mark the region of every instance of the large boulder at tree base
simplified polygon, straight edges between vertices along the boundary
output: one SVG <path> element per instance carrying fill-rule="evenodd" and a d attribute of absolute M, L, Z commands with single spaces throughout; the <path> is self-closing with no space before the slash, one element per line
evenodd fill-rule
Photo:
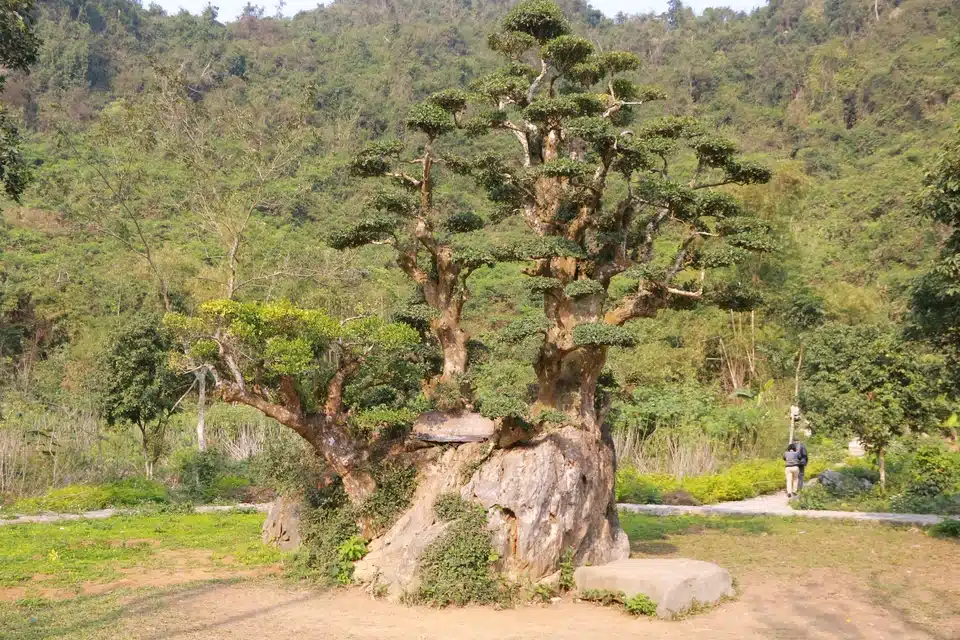
<path fill-rule="evenodd" d="M 301 500 L 282 497 L 276 498 L 270 506 L 267 517 L 262 528 L 262 540 L 264 544 L 275 545 L 284 551 L 290 551 L 296 549 L 301 544 L 300 527 Z"/>
<path fill-rule="evenodd" d="M 385 534 L 370 542 L 369 553 L 354 566 L 354 577 L 361 582 L 375 582 L 389 586 L 389 596 L 396 598 L 417 588 L 417 569 L 421 553 L 444 531 L 448 523 L 438 521 L 433 508 L 437 498 L 446 492 L 458 492 L 463 499 L 486 507 L 493 546 L 499 557 L 496 568 L 509 579 L 534 582 L 557 571 L 565 550 L 573 549 L 575 564 L 600 564 L 629 557 L 629 543 L 618 522 L 613 499 L 614 454 L 610 443 L 587 431 L 568 427 L 540 435 L 513 448 L 491 450 L 489 444 L 471 443 L 449 448 L 433 448 L 419 451 L 417 488 L 411 506 Z"/>
<path fill-rule="evenodd" d="M 732 579 L 728 571 L 712 563 L 686 559 L 625 559 L 600 566 L 582 566 L 576 569 L 574 576 L 578 591 L 595 590 L 620 591 L 629 599 L 641 593 L 650 598 L 657 606 L 657 617 L 672 618 L 698 605 L 710 605 L 718 603 L 722 598 L 734 595 Z"/>

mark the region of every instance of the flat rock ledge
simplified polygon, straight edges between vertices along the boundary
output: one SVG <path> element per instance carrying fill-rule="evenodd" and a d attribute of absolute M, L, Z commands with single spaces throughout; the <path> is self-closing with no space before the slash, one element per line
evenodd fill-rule
<path fill-rule="evenodd" d="M 712 563 L 686 559 L 625 559 L 598 566 L 581 566 L 575 572 L 575 582 L 579 591 L 592 590 L 622 591 L 628 599 L 642 593 L 657 604 L 657 616 L 666 619 L 673 618 L 696 606 L 718 604 L 722 598 L 734 596 L 732 580 L 728 571 Z"/>

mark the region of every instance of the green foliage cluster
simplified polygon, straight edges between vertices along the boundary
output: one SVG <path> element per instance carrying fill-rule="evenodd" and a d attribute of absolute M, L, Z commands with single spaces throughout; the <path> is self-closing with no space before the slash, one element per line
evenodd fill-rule
<path fill-rule="evenodd" d="M 142 478 L 133 478 L 100 485 L 70 485 L 48 491 L 45 495 L 33 498 L 24 498 L 10 506 L 11 513 L 26 514 L 45 512 L 64 513 L 74 513 L 104 509 L 109 507 L 122 508 L 167 503 L 170 499 L 167 488 L 162 484 Z"/>
<path fill-rule="evenodd" d="M 811 421 L 824 433 L 840 435 L 855 434 L 870 451 L 882 453 L 895 437 L 911 430 L 924 432 L 934 416 L 936 392 L 930 372 L 939 366 L 939 359 L 904 343 L 895 335 L 875 327 L 825 326 L 813 335 L 807 346 L 806 382 L 801 391 L 801 405 L 807 412 Z"/>
<path fill-rule="evenodd" d="M 446 494 L 439 497 L 434 508 L 437 519 L 449 523 L 447 530 L 425 550 L 420 560 L 419 571 L 420 583 L 415 600 L 436 606 L 463 605 L 474 602 L 487 603 L 498 601 L 501 596 L 501 588 L 490 565 L 498 559 L 492 548 L 489 532 L 486 528 L 486 512 L 481 506 L 468 503 L 455 494 Z"/>
<path fill-rule="evenodd" d="M 621 467 L 617 472 L 616 495 L 619 502 L 647 504 L 660 504 L 665 494 L 683 491 L 702 504 L 741 500 L 782 490 L 785 481 L 783 463 L 775 460 L 755 460 L 738 463 L 719 473 L 687 477 L 679 479 L 667 474 L 642 474 L 629 467 Z M 806 478 L 813 478 L 826 468 L 826 463 L 813 459 L 806 469 Z"/>
<path fill-rule="evenodd" d="M 597 603 L 603 606 L 620 606 L 628 613 L 635 616 L 644 616 L 651 617 L 656 615 L 657 605 L 647 595 L 639 593 L 629 598 L 621 591 L 587 589 L 580 593 L 579 597 L 584 600 Z"/>
<path fill-rule="evenodd" d="M 877 468 L 863 460 L 851 460 L 836 470 L 840 475 L 840 480 L 829 487 L 818 485 L 806 487 L 794 501 L 794 506 L 802 509 L 918 513 L 960 515 L 960 454 L 949 451 L 937 444 L 928 443 L 913 447 L 909 443 L 890 454 L 886 463 L 887 475 L 887 489 L 878 485 L 879 475 Z M 865 484 L 861 480 L 867 480 L 872 486 Z"/>
<path fill-rule="evenodd" d="M 377 482 L 377 487 L 375 491 L 357 510 L 358 516 L 368 522 L 374 536 L 387 530 L 406 509 L 409 505 L 416 487 L 416 468 L 399 466 L 380 466 L 374 475 Z"/>

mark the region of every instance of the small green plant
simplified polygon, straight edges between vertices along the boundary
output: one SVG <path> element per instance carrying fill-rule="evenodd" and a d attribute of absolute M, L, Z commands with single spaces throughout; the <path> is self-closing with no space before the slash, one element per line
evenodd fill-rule
<path fill-rule="evenodd" d="M 627 612 L 636 616 L 646 616 L 651 617 L 656 615 L 657 606 L 646 594 L 638 594 L 630 598 L 626 599 L 623 604 Z"/>
<path fill-rule="evenodd" d="M 539 584 L 535 586 L 531 599 L 536 600 L 534 601 L 548 602 L 554 597 L 558 595 L 557 588 L 551 584 Z"/>
<path fill-rule="evenodd" d="M 580 598 L 585 601 L 598 603 L 603 606 L 620 605 L 624 605 L 625 596 L 622 591 L 617 591 L 598 589 L 586 589 L 580 594 Z"/>
<path fill-rule="evenodd" d="M 569 548 L 562 553 L 560 568 L 560 574 L 557 585 L 561 592 L 566 592 L 572 589 L 575 585 L 574 574 L 575 570 L 574 563 L 573 550 Z"/>
<path fill-rule="evenodd" d="M 929 534 L 934 537 L 941 538 L 960 538 L 960 520 L 951 519 L 947 519 L 934 526 L 929 530 Z"/>
<path fill-rule="evenodd" d="M 352 581 L 353 569 L 354 563 L 364 557 L 367 552 L 367 541 L 358 535 L 354 535 L 341 543 L 337 548 L 337 552 L 339 560 L 339 567 L 336 577 L 336 581 L 341 584 L 348 584 Z"/>

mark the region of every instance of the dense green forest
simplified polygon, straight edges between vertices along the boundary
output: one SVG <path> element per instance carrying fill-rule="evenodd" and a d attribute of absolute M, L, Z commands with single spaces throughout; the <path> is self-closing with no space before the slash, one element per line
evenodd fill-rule
<path fill-rule="evenodd" d="M 486 415 L 529 420 L 537 384 L 536 361 L 547 285 L 531 286 L 524 260 L 499 251 L 531 237 L 519 218 L 505 216 L 478 166 L 459 172 L 441 164 L 432 196 L 448 218 L 440 240 L 471 256 L 463 276 L 462 325 L 469 337 L 470 368 L 453 384 L 423 391 L 422 382 L 448 370 L 429 328 L 429 302 L 369 214 L 371 200 L 391 211 L 375 181 L 359 175 L 385 152 L 355 158 L 364 145 L 399 138 L 409 158 L 421 157 L 433 111 L 413 122 L 409 107 L 444 89 L 480 91 L 500 64 L 487 42 L 513 3 L 499 0 L 341 0 L 291 18 L 271 18 L 251 5 L 237 22 L 220 23 L 215 9 L 174 15 L 126 0 L 42 0 L 38 7 L 39 56 L 28 72 L 9 72 L 0 98 L 19 129 L 32 178 L 18 200 L 3 201 L 0 250 L 0 493 L 14 498 L 50 486 L 122 477 L 168 461 L 195 447 L 203 344 L 179 359 L 158 361 L 151 353 L 177 350 L 211 300 L 228 299 L 258 321 L 318 307 L 335 319 L 354 318 L 342 330 L 382 360 L 343 394 L 344 410 L 358 430 L 403 426 L 424 408 L 471 405 Z M 948 318 L 917 310 L 918 282 L 950 247 L 951 205 L 925 216 L 939 158 L 957 136 L 960 105 L 960 1 L 904 0 L 898 3 L 857 0 L 776 0 L 748 14 L 714 8 L 697 15 L 677 1 L 666 14 L 606 17 L 580 0 L 560 2 L 578 35 L 598 52 L 630 51 L 642 65 L 629 73 L 642 95 L 662 98 L 634 107 L 640 119 L 693 116 L 707 132 L 735 141 L 744 167 L 767 166 L 770 180 L 741 180 L 716 191 L 736 199 L 767 234 L 748 256 L 712 271 L 700 290 L 710 304 L 672 305 L 602 337 L 612 347 L 598 384 L 621 460 L 644 471 L 692 475 L 718 470 L 741 459 L 778 456 L 785 442 L 797 382 L 812 432 L 844 443 L 859 422 L 897 423 L 896 434 L 923 430 L 950 435 L 955 400 Z M 211 442 L 237 459 L 268 451 L 287 436 L 275 423 L 242 405 L 209 404 L 205 421 Z M 511 141 L 456 129 L 437 143 L 464 158 L 511 149 Z M 896 414 L 835 398 L 850 370 L 901 383 L 865 383 L 860 392 L 892 399 Z M 162 397 L 165 418 L 146 413 L 118 387 L 140 376 L 138 397 Z M 273 355 L 279 371 L 297 357 L 296 330 Z M 398 367 L 394 350 L 409 339 L 413 350 Z M 613 279 L 609 290 L 627 294 L 630 284 Z M 677 247 L 681 237 L 667 233 L 659 242 Z M 679 156 L 677 167 L 692 171 L 690 156 Z M 147 448 L 148 429 L 161 429 Z M 627 187 L 612 185 L 610 200 Z M 945 177 L 940 191 L 957 188 Z"/>

